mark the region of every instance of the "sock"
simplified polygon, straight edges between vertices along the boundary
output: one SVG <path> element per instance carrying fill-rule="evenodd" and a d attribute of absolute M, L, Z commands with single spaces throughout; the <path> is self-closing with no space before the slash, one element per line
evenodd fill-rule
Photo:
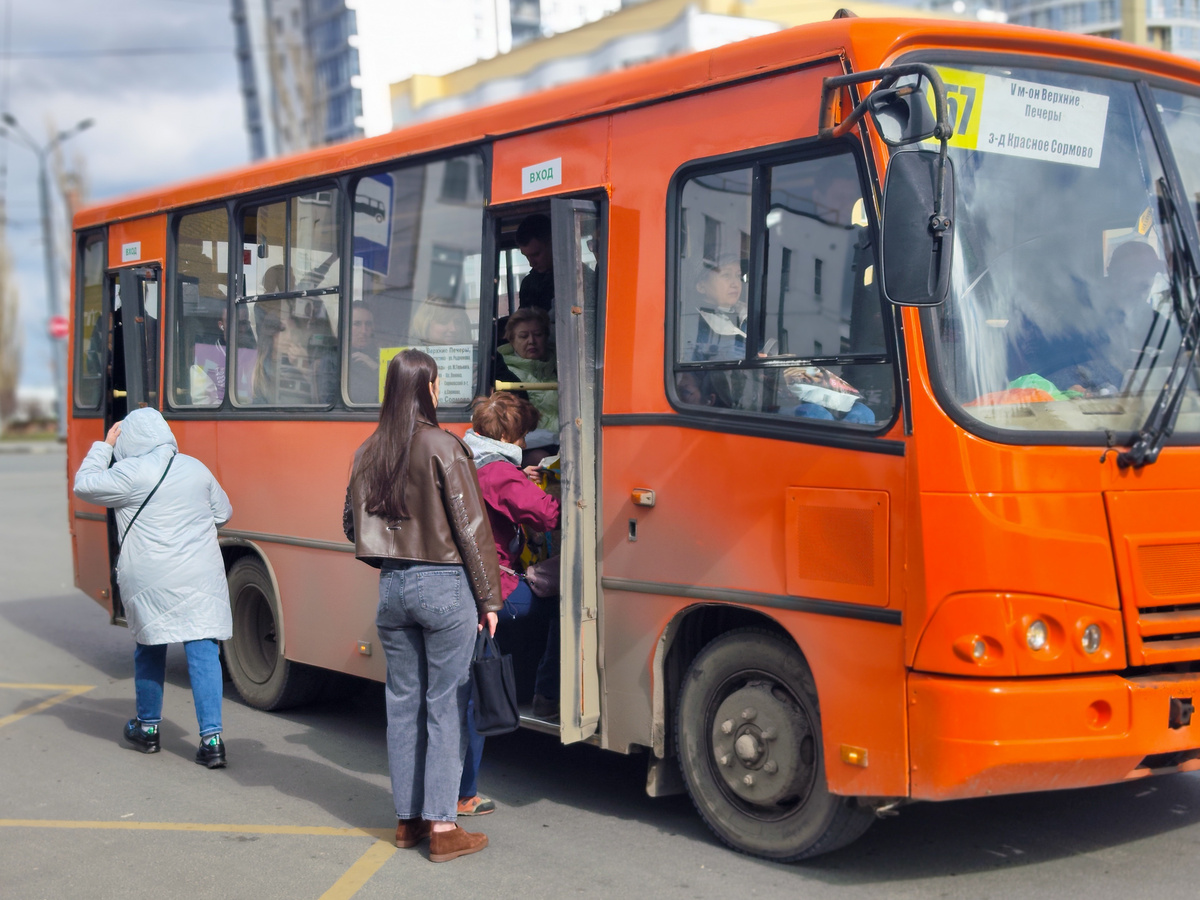
<path fill-rule="evenodd" d="M 139 722 L 139 727 L 143 735 L 151 736 L 157 733 L 157 724 L 150 725 Z"/>
<path fill-rule="evenodd" d="M 202 738 L 202 743 L 207 746 L 216 746 L 221 740 L 221 736 L 220 732 L 215 734 Z"/>

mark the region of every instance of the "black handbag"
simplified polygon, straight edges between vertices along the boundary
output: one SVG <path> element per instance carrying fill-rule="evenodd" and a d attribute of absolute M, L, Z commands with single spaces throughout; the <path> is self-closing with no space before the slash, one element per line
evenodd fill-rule
<path fill-rule="evenodd" d="M 511 654 L 501 654 L 495 640 L 485 628 L 478 633 L 471 668 L 475 731 L 482 736 L 495 736 L 516 730 L 519 725 L 519 713 L 516 697 L 516 682 Z"/>

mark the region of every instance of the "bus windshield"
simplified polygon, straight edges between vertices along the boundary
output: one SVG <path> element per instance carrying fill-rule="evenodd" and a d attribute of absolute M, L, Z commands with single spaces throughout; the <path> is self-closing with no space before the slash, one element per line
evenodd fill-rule
<path fill-rule="evenodd" d="M 1186 294 L 1171 291 L 1172 280 L 1182 287 L 1170 253 L 1171 223 L 1163 221 L 1164 166 L 1155 147 L 1147 114 L 1133 83 L 1057 71 L 977 66 L 942 69 L 956 126 L 950 149 L 956 177 L 956 240 L 951 293 L 945 305 L 931 313 L 932 333 L 928 338 L 943 396 L 960 409 L 962 422 L 1024 432 L 1093 434 L 1097 437 L 1141 429 L 1167 379 L 1188 313 Z M 1193 99 L 1171 94 L 1156 99 L 1170 141 L 1186 141 L 1196 134 L 1200 108 Z M 1187 387 L 1176 428 L 1179 432 L 1200 432 L 1200 392 L 1193 377 Z M 1191 145 L 1176 149 L 1186 186 L 1200 181 L 1200 161 Z M 1179 206 L 1185 216 L 1193 204 Z"/>

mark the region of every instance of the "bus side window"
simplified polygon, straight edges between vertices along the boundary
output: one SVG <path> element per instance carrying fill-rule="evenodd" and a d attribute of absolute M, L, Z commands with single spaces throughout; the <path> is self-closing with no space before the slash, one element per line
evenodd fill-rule
<path fill-rule="evenodd" d="M 95 409 L 100 406 L 104 363 L 107 357 L 107 331 L 103 322 L 103 296 L 105 265 L 105 244 L 103 232 L 88 234 L 82 245 L 78 270 L 80 274 L 79 299 L 76 313 L 79 331 L 78 335 L 74 403 L 75 407 L 81 409 Z"/>
<path fill-rule="evenodd" d="M 465 408 L 474 396 L 477 377 L 483 207 L 482 179 L 463 176 L 473 170 L 481 171 L 482 159 L 474 154 L 447 160 L 395 169 L 362 177 L 354 187 L 352 297 L 344 392 L 353 405 L 379 405 L 388 362 L 403 348 L 418 347 L 436 359 L 441 380 L 440 405 Z"/>
<path fill-rule="evenodd" d="M 848 152 L 833 156 L 705 173 L 687 180 L 680 194 L 676 357 L 673 384 L 675 401 L 682 406 L 702 406 L 772 414 L 822 424 L 872 425 L 890 420 L 894 407 L 894 377 L 885 335 L 881 300 L 874 277 L 875 259 L 855 160 Z M 765 213 L 752 223 L 750 210 L 753 200 Z M 755 265 L 754 246 L 761 262 Z"/>
<path fill-rule="evenodd" d="M 184 215 L 178 220 L 175 247 L 174 271 L 176 314 L 174 318 L 174 336 L 173 361 L 168 388 L 171 404 L 177 407 L 218 407 L 224 400 L 228 369 L 227 360 L 229 343 L 227 331 L 228 301 L 228 217 L 224 208 Z"/>
<path fill-rule="evenodd" d="M 276 202 L 246 208 L 242 214 L 242 279 L 246 292 L 237 309 L 248 309 L 244 321 L 237 322 L 236 397 L 239 404 L 257 406 L 328 406 L 336 400 L 339 365 L 337 337 L 341 290 L 340 277 L 341 228 L 339 194 L 335 188 L 314 190 Z"/>

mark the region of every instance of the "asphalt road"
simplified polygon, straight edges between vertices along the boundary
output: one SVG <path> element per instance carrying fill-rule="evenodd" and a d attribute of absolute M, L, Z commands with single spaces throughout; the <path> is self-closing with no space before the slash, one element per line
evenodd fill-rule
<path fill-rule="evenodd" d="M 490 835 L 488 850 L 443 866 L 429 863 L 424 849 L 397 851 L 385 840 L 395 826 L 387 778 L 382 691 L 378 685 L 348 681 L 312 708 L 271 715 L 245 707 L 227 685 L 225 723 L 230 766 L 213 772 L 194 765 L 195 725 L 181 647 L 169 652 L 162 754 L 146 757 L 123 746 L 120 727 L 133 714 L 132 645 L 127 631 L 109 625 L 103 610 L 73 588 L 62 452 L 34 454 L 0 454 L 0 896 L 6 900 L 95 900 L 152 897 L 156 900 L 439 897 L 808 898 L 1012 897 L 1195 898 L 1200 892 L 1200 775 L 1179 775 L 1097 789 L 905 807 L 846 850 L 799 865 L 778 865 L 741 856 L 718 845 L 683 796 L 651 800 L 643 792 L 645 762 L 524 732 L 489 740 L 480 789 L 497 800 L 498 812 L 463 823 Z"/>

